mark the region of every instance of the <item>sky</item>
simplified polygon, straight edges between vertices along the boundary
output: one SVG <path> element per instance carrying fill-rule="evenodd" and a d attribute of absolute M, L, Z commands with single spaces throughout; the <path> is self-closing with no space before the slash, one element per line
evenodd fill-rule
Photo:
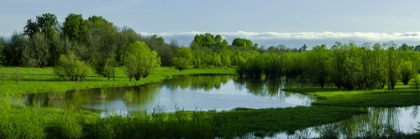
<path fill-rule="evenodd" d="M 420 44 L 420 1 L 416 0 L 300 0 L 117 0 L 7 0 L 3 0 L 0 4 L 0 37 L 10 37 L 13 32 L 22 32 L 27 20 L 46 13 L 51 13 L 57 16 L 58 21 L 62 23 L 67 15 L 71 13 L 82 14 L 85 19 L 94 15 L 101 16 L 119 27 L 128 26 L 142 35 L 151 35 L 156 34 L 164 38 L 168 43 L 172 38 L 182 45 L 188 46 L 195 34 L 206 33 L 219 34 L 230 42 L 237 37 L 250 39 L 261 46 L 270 46 L 283 44 L 291 48 L 298 48 L 305 44 L 310 47 L 323 44 L 330 46 L 336 41 L 346 43 L 351 40 L 358 44 L 363 44 L 364 42 L 381 43 L 392 41 L 400 45 L 404 43 L 415 46 Z"/>

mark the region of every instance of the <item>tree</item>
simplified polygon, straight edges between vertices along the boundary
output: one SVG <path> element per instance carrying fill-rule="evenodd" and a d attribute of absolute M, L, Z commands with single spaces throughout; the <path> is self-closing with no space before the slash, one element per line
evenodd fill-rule
<path fill-rule="evenodd" d="M 146 77 L 151 73 L 151 71 L 159 67 L 160 67 L 160 59 L 157 55 L 156 51 L 152 51 L 144 42 L 140 41 L 136 41 L 128 46 L 126 53 L 124 57 L 124 63 L 125 71 L 130 81 L 131 81 L 132 77 L 136 79 L 136 81 L 140 80 L 141 77 L 145 78 Z"/>
<path fill-rule="evenodd" d="M 42 67 L 40 68 L 47 66 L 48 62 L 47 60 L 48 60 L 50 54 L 49 49 L 49 44 L 44 35 L 40 33 L 35 33 L 31 39 L 30 40 L 30 45 L 26 46 L 23 51 L 23 54 L 22 54 L 25 61 L 24 65 L 28 66 L 37 67 Z"/>
<path fill-rule="evenodd" d="M 22 55 L 24 50 L 30 43 L 28 39 L 24 35 L 20 33 L 14 32 L 11 37 L 10 41 L 9 42 L 6 46 L 3 51 L 6 58 L 5 65 L 12 66 L 23 66 L 24 64 L 24 59 Z"/>
<path fill-rule="evenodd" d="M 68 54 L 64 54 L 60 55 L 60 57 L 58 63 L 53 69 L 54 73 L 59 76 L 61 80 L 65 80 L 68 79 L 72 81 L 83 81 L 85 78 L 90 68 L 86 63 L 78 59 L 80 58 L 72 51 L 71 50 Z"/>
<path fill-rule="evenodd" d="M 308 55 L 307 63 L 306 74 L 310 76 L 316 80 L 319 84 L 321 88 L 324 88 L 325 83 L 327 79 L 329 73 L 328 70 L 330 61 L 330 57 L 325 44 L 324 44 L 320 46 L 315 46 L 312 50 Z"/>
<path fill-rule="evenodd" d="M 203 34 L 199 34 L 195 35 L 194 39 L 191 43 L 191 48 L 194 49 L 200 48 L 203 47 L 213 49 L 211 50 L 216 51 L 224 49 L 228 47 L 228 42 L 224 39 L 223 39 L 221 35 L 218 35 L 214 36 L 214 35 L 210 33 L 207 33 Z"/>
<path fill-rule="evenodd" d="M 114 78 L 112 79 L 115 80 L 115 67 L 116 63 L 114 59 L 108 58 L 106 61 L 106 63 L 104 69 L 104 75 L 108 78 L 106 79 L 110 80 L 110 78 Z"/>
<path fill-rule="evenodd" d="M 20 68 L 16 69 L 14 69 L 11 74 L 12 81 L 13 79 L 17 85 L 19 80 L 20 81 L 23 77 L 23 75 Z M 4 74 L 3 72 L 2 74 Z"/>
<path fill-rule="evenodd" d="M 396 44 L 393 42 L 387 42 L 389 43 L 385 43 L 384 46 L 388 46 L 387 55 L 387 62 L 388 84 L 388 89 L 389 89 L 393 90 L 395 86 L 400 74 L 399 73 L 399 60 L 397 57 L 396 51 L 395 50 Z"/>
<path fill-rule="evenodd" d="M 232 42 L 232 46 L 234 46 L 244 48 L 249 48 L 255 50 L 257 49 L 257 44 L 253 44 L 253 42 L 251 40 L 242 38 L 235 38 Z"/>
<path fill-rule="evenodd" d="M 88 22 L 85 20 L 83 18 L 81 14 L 77 14 L 71 13 L 66 17 L 64 22 L 63 24 L 62 31 L 63 35 L 67 37 L 72 41 L 83 42 L 87 31 L 88 29 L 88 25 L 87 27 Z"/>
<path fill-rule="evenodd" d="M 117 33 L 117 28 L 112 24 L 114 23 L 109 22 L 102 17 L 100 16 L 93 16 L 88 18 L 88 30 L 86 34 L 86 40 L 85 44 L 88 49 L 91 56 L 88 62 L 90 62 L 96 73 L 105 76 L 104 69 L 106 63 L 106 59 L 111 58 L 115 59 L 118 40 Z"/>
<path fill-rule="evenodd" d="M 123 57 L 126 52 L 126 50 L 129 45 L 130 44 L 135 42 L 141 40 L 140 36 L 131 28 L 127 27 L 122 27 L 122 28 L 118 33 L 119 40 L 118 41 L 116 56 L 116 62 L 118 62 L 118 65 L 123 65 Z"/>
<path fill-rule="evenodd" d="M 417 94 L 419 92 L 420 84 L 420 80 L 418 76 L 419 75 L 416 75 L 413 80 L 414 84 L 414 89 L 415 87 Z"/>
<path fill-rule="evenodd" d="M 416 71 L 413 66 L 411 62 L 409 61 L 402 61 L 400 65 L 399 64 L 399 68 L 401 80 L 405 86 L 406 85 L 407 85 L 411 79 L 413 79 L 416 75 Z"/>
<path fill-rule="evenodd" d="M 173 63 L 175 67 L 176 68 L 180 71 L 190 68 L 193 58 L 193 54 L 191 49 L 190 48 L 182 47 L 177 51 L 176 55 L 173 60 Z"/>
<path fill-rule="evenodd" d="M 162 65 L 165 66 L 170 66 L 172 65 L 172 61 L 175 54 L 174 48 L 169 45 L 165 43 L 163 37 L 160 37 L 156 35 L 154 35 L 140 39 L 143 41 L 153 50 L 157 52 L 159 57 L 161 58 Z M 176 45 L 177 48 L 178 46 L 177 42 L 172 41 L 171 43 L 172 46 Z"/>
<path fill-rule="evenodd" d="M 24 34 L 29 36 L 31 38 L 37 33 L 41 33 L 50 41 L 52 40 L 56 32 L 54 28 L 58 25 L 57 17 L 54 14 L 46 13 L 40 16 L 36 16 L 36 22 L 32 22 L 32 20 L 30 19 L 28 20 L 26 25 L 24 28 Z"/>
<path fill-rule="evenodd" d="M 2 65 L 5 61 L 5 57 L 3 49 L 4 50 L 5 49 L 6 41 L 5 42 L 4 38 L 0 37 L 0 65 Z"/>

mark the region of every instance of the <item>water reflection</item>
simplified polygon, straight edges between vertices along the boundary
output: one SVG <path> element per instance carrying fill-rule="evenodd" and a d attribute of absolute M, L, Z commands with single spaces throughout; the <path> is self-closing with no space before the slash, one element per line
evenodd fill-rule
<path fill-rule="evenodd" d="M 339 122 L 330 124 L 313 127 L 294 132 L 294 134 L 280 133 L 275 136 L 275 138 L 299 138 L 303 136 L 310 138 L 328 138 L 333 136 L 341 138 L 380 138 L 384 137 L 389 138 L 398 138 L 405 134 L 415 133 L 417 127 L 420 120 L 420 116 L 412 113 L 418 113 L 418 106 L 414 106 L 410 107 L 388 108 L 365 108 L 370 112 L 367 114 L 359 115 Z"/>
<path fill-rule="evenodd" d="M 75 90 L 63 93 L 27 94 L 23 97 L 27 106 L 42 107 L 52 107 L 70 110 L 81 109 L 89 110 L 103 114 L 117 113 L 124 114 L 140 110 L 152 110 L 153 108 L 160 107 L 167 111 L 176 111 L 175 103 L 180 109 L 189 110 L 229 110 L 237 107 L 258 108 L 283 107 L 288 107 L 300 105 L 310 105 L 312 98 L 301 94 L 287 92 L 281 91 L 284 86 L 284 82 L 272 79 L 266 80 L 244 79 L 240 79 L 233 76 L 187 76 L 163 81 L 164 82 L 131 87 L 123 87 L 95 89 Z M 127 91 L 131 91 L 130 95 L 125 95 Z"/>

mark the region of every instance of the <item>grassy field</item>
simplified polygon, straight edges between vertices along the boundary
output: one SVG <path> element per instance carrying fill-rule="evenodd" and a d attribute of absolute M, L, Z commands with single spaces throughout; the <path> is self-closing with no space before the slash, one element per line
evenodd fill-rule
<path fill-rule="evenodd" d="M 5 93 L 10 93 L 15 94 L 22 93 L 59 92 L 64 92 L 69 90 L 106 87 L 129 86 L 134 86 L 144 84 L 146 83 L 159 82 L 165 79 L 171 78 L 175 76 L 183 75 L 204 74 L 236 74 L 235 69 L 192 69 L 180 71 L 172 68 L 163 67 L 163 68 L 158 69 L 146 78 L 141 78 L 140 81 L 129 81 L 124 72 L 122 68 L 116 68 L 116 73 L 115 80 L 113 79 L 108 80 L 108 79 L 93 72 L 89 72 L 87 76 L 85 81 L 80 82 L 62 81 L 54 74 L 52 68 L 0 68 L 0 92 Z M 21 79 L 16 83 L 11 77 L 18 74 Z"/>
<path fill-rule="evenodd" d="M 312 105 L 336 106 L 353 107 L 398 107 L 405 106 L 420 105 L 420 93 L 415 89 L 413 83 L 406 85 L 401 84 L 403 83 L 398 83 L 394 90 L 389 90 L 385 89 L 371 90 L 356 90 L 350 91 L 333 88 L 323 88 L 325 89 L 315 87 L 311 88 L 293 88 L 285 89 L 285 91 L 295 92 L 302 93 L 308 95 L 315 96 L 318 100 L 313 102 Z"/>

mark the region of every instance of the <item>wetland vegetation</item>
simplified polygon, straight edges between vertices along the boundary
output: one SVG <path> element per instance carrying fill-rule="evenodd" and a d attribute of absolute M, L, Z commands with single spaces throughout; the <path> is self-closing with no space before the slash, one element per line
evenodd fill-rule
<path fill-rule="evenodd" d="M 167 42 L 157 35 L 143 36 L 128 27 L 118 27 L 101 16 L 94 16 L 84 19 L 81 14 L 69 14 L 63 24 L 59 24 L 54 14 L 47 13 L 36 17 L 36 21 L 28 20 L 23 33 L 16 32 L 9 38 L 0 38 L 0 120 L 0 138 L 206 138 L 263 137 L 268 136 L 281 137 L 281 133 L 298 138 L 418 138 L 417 126 L 412 126 L 410 131 L 400 130 L 397 122 L 401 117 L 397 112 L 408 113 L 404 111 L 409 108 L 416 117 L 420 99 L 420 80 L 418 76 L 420 69 L 420 46 L 398 45 L 392 42 L 355 44 L 352 40 L 347 43 L 337 42 L 329 48 L 323 44 L 314 46 L 310 50 L 305 44 L 300 48 L 288 48 L 283 45 L 264 47 L 244 38 L 235 38 L 230 45 L 222 36 L 208 33 L 195 35 L 189 47 L 181 46 L 174 40 Z M 104 116 L 100 113 L 105 110 L 86 107 L 85 103 L 98 104 L 117 102 L 124 106 L 137 105 L 136 109 L 123 115 L 117 111 L 110 110 Z M 180 98 L 171 111 L 167 111 L 156 101 L 159 88 L 167 88 L 163 93 L 172 94 L 168 99 Z M 299 95 L 303 98 L 313 97 L 309 104 L 290 104 L 284 98 Z M 193 102 L 211 102 L 203 108 L 187 108 L 195 105 L 181 102 Z M 229 90 L 217 90 L 230 85 L 235 86 Z M 229 76 L 193 76 L 189 75 L 231 75 Z M 153 103 L 145 109 L 140 108 Z M 419 122 L 416 118 L 410 122 Z M 304 136 L 311 133 L 315 136 Z"/>

